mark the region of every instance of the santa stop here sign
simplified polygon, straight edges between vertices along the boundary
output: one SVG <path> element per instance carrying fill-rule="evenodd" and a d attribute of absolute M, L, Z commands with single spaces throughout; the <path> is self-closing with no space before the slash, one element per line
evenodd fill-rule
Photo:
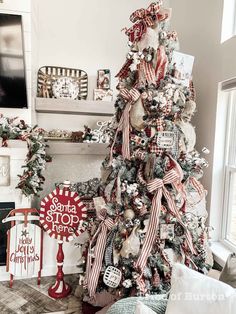
<path fill-rule="evenodd" d="M 65 188 L 57 188 L 48 195 L 41 201 L 40 216 L 40 221 L 44 229 L 49 235 L 51 237 L 64 242 L 68 242 L 73 240 L 74 238 L 78 236 L 86 230 L 86 226 L 87 210 L 85 206 L 80 199 L 78 194 L 76 192 L 72 192 Z"/>

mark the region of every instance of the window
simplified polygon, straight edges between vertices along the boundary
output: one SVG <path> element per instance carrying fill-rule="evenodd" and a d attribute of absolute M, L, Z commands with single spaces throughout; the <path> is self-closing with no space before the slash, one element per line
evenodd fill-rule
<path fill-rule="evenodd" d="M 225 178 L 223 204 L 224 209 L 223 226 L 223 240 L 229 243 L 228 244 L 236 247 L 236 90 L 226 92 L 228 95 L 227 125 L 227 131 L 225 149 Z"/>
<path fill-rule="evenodd" d="M 236 0 L 224 0 L 223 18 L 222 23 L 222 27 L 221 42 L 223 42 L 229 39 L 235 35 L 236 35 Z"/>

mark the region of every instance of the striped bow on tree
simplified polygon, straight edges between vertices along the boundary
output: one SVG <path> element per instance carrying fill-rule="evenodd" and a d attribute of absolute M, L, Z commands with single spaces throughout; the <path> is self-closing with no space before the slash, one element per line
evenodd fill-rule
<path fill-rule="evenodd" d="M 181 224 L 185 231 L 186 236 L 186 240 L 188 247 L 192 254 L 196 253 L 193 246 L 191 234 L 189 232 L 186 226 L 183 222 L 180 214 L 171 195 L 166 186 L 170 184 L 174 187 L 180 188 L 181 182 L 181 177 L 178 169 L 173 168 L 168 171 L 162 179 L 156 178 L 147 183 L 146 182 L 147 188 L 150 193 L 154 193 L 154 198 L 153 196 L 149 225 L 141 252 L 135 266 L 142 273 L 146 265 L 148 257 L 149 257 L 155 241 L 156 236 L 159 223 L 159 219 L 160 213 L 162 206 L 162 197 L 164 196 L 167 202 L 169 210 L 172 215 L 176 217 L 178 222 Z M 140 181 L 144 182 L 143 177 Z M 139 171 L 139 176 L 142 175 Z"/>
<path fill-rule="evenodd" d="M 106 209 L 102 209 L 97 215 L 97 219 L 101 221 L 99 226 L 90 243 L 88 252 L 86 272 L 85 285 L 88 289 L 89 295 L 92 299 L 95 295 L 101 269 L 106 245 L 107 234 L 109 230 L 111 230 L 114 225 L 113 220 L 109 217 L 107 215 Z M 94 243 L 96 240 L 96 246 L 93 248 Z M 92 258 L 94 260 L 92 263 Z"/>

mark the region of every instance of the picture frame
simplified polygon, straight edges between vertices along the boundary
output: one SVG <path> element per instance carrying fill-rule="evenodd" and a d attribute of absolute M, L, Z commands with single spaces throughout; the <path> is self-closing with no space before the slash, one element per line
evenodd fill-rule
<path fill-rule="evenodd" d="M 99 71 L 98 69 L 97 76 L 97 89 L 109 90 L 110 88 L 110 82 L 111 78 L 110 71 L 109 69 L 100 69 Z"/>
<path fill-rule="evenodd" d="M 171 69 L 172 67 L 171 74 L 175 83 L 183 85 L 187 87 L 189 87 L 191 79 L 192 79 L 192 75 L 194 60 L 194 56 L 186 54 L 176 51 L 174 51 L 172 56 Z"/>

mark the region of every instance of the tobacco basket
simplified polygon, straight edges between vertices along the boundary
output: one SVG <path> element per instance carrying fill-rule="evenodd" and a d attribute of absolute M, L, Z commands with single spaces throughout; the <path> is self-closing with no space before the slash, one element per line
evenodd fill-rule
<path fill-rule="evenodd" d="M 87 98 L 88 90 L 88 76 L 86 72 L 82 70 L 78 69 L 60 67 L 52 66 L 44 66 L 39 69 L 38 73 L 37 86 L 37 93 L 38 97 L 50 98 L 54 98 L 53 92 L 52 89 L 54 82 L 58 79 L 63 77 L 67 77 L 71 78 L 75 81 L 76 81 L 79 87 L 79 93 L 77 98 L 78 100 Z"/>

